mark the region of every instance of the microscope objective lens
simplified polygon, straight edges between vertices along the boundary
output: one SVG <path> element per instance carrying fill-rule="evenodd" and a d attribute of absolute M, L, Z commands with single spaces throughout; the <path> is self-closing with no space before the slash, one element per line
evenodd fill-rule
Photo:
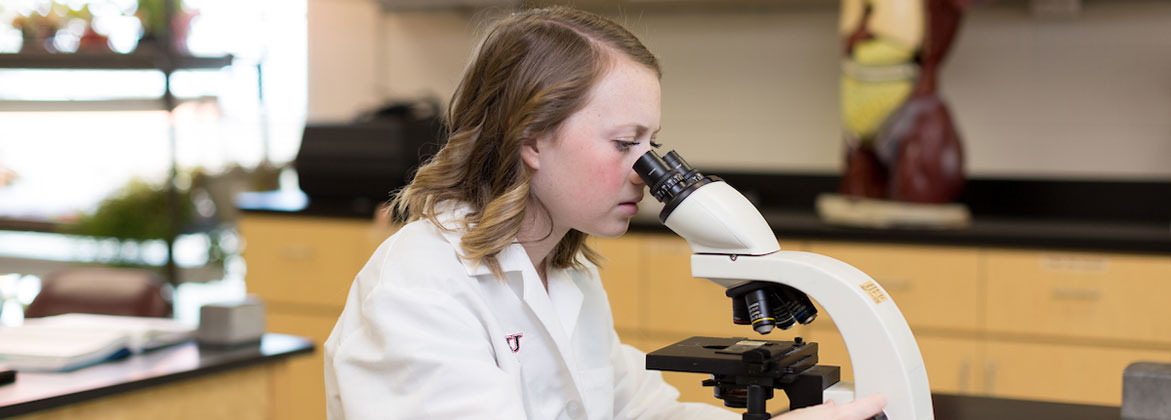
<path fill-rule="evenodd" d="M 791 287 L 783 286 L 780 292 L 783 299 L 790 303 L 788 310 L 799 324 L 808 324 L 815 320 L 817 314 L 817 310 L 809 299 L 807 295 Z"/>
<path fill-rule="evenodd" d="M 767 334 L 771 332 L 776 324 L 775 320 L 772 316 L 773 312 L 770 307 L 768 295 L 763 287 L 752 291 L 744 295 L 744 299 L 747 306 L 753 329 L 760 334 Z"/>
<path fill-rule="evenodd" d="M 746 303 L 744 299 L 732 299 L 733 307 L 733 323 L 739 325 L 744 325 L 751 324 L 751 320 Z"/>
<path fill-rule="evenodd" d="M 791 304 L 781 299 L 779 295 L 775 293 L 769 293 L 771 305 L 772 314 L 777 326 L 783 330 L 786 330 L 792 327 L 796 322 L 795 318 L 790 311 Z"/>

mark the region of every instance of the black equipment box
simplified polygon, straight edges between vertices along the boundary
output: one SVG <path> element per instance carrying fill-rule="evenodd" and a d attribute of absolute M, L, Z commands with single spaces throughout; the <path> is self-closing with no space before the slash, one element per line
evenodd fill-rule
<path fill-rule="evenodd" d="M 374 202 L 386 202 L 391 192 L 405 185 L 423 159 L 438 150 L 441 125 L 436 118 L 402 119 L 386 119 L 350 124 L 313 124 L 305 127 L 301 145 L 294 164 L 298 174 L 300 188 L 313 201 L 336 201 L 359 200 Z"/>

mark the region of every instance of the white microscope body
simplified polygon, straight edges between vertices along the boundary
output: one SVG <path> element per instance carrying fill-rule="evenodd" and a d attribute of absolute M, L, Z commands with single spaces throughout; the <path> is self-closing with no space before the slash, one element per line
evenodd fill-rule
<path fill-rule="evenodd" d="M 919 349 L 910 329 L 895 303 L 877 282 L 861 271 L 841 261 L 814 253 L 781 250 L 770 227 L 759 212 L 743 195 L 723 181 L 693 183 L 702 184 L 689 191 L 677 190 L 679 200 L 668 204 L 660 218 L 666 226 L 687 240 L 692 250 L 692 275 L 707 279 L 727 288 L 732 288 L 754 281 L 779 283 L 799 290 L 820 304 L 834 321 L 846 345 L 853 368 L 854 383 L 841 382 L 825 390 L 824 399 L 844 403 L 863 396 L 881 392 L 887 398 L 886 417 L 895 420 L 933 420 L 933 409 L 928 379 Z M 668 165 L 687 164 L 673 152 L 666 157 Z"/>

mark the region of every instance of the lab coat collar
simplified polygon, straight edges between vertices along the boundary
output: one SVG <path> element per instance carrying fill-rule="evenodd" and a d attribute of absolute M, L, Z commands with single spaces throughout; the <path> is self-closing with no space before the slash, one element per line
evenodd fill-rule
<path fill-rule="evenodd" d="M 479 263 L 468 258 L 461 246 L 462 237 L 467 233 L 461 221 L 472 209 L 465 203 L 442 202 L 436 206 L 436 218 L 440 225 L 440 233 L 455 249 L 466 271 L 469 276 L 483 276 L 492 274 L 486 264 Z M 514 240 L 512 244 L 504 249 L 497 258 L 504 273 L 522 271 L 526 265 L 531 265 L 521 245 Z M 518 251 L 524 259 L 519 259 L 512 256 Z"/>
<path fill-rule="evenodd" d="M 497 257 L 509 285 L 534 313 L 552 337 L 557 347 L 567 360 L 573 360 L 570 356 L 570 338 L 574 333 L 584 299 L 584 295 L 571 273 L 565 269 L 554 269 L 547 272 L 549 287 L 547 292 L 523 246 L 515 241 L 500 251 Z M 467 259 L 460 245 L 463 235 L 467 232 L 459 221 L 472 211 L 466 203 L 445 203 L 437 206 L 436 218 L 445 229 L 440 228 L 440 233 L 456 250 L 469 276 L 493 276 L 486 264 L 479 264 Z M 521 274 L 518 288 L 516 276 L 508 275 L 512 272 L 517 272 Z"/>

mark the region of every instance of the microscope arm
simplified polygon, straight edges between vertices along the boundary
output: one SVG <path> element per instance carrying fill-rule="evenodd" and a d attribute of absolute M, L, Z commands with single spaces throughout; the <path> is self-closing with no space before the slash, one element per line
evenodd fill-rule
<path fill-rule="evenodd" d="M 751 281 L 761 281 L 785 284 L 803 292 L 819 303 L 834 321 L 845 343 L 853 366 L 855 395 L 862 396 L 882 392 L 889 402 L 885 411 L 890 419 L 933 419 L 933 413 L 929 385 L 919 349 L 905 320 L 895 304 L 878 284 L 868 276 L 850 265 L 826 256 L 798 251 L 780 251 L 769 255 L 732 257 L 728 255 L 696 254 L 692 256 L 692 274 L 729 288 Z M 837 398 L 832 398 L 842 403 L 847 402 Z"/>

